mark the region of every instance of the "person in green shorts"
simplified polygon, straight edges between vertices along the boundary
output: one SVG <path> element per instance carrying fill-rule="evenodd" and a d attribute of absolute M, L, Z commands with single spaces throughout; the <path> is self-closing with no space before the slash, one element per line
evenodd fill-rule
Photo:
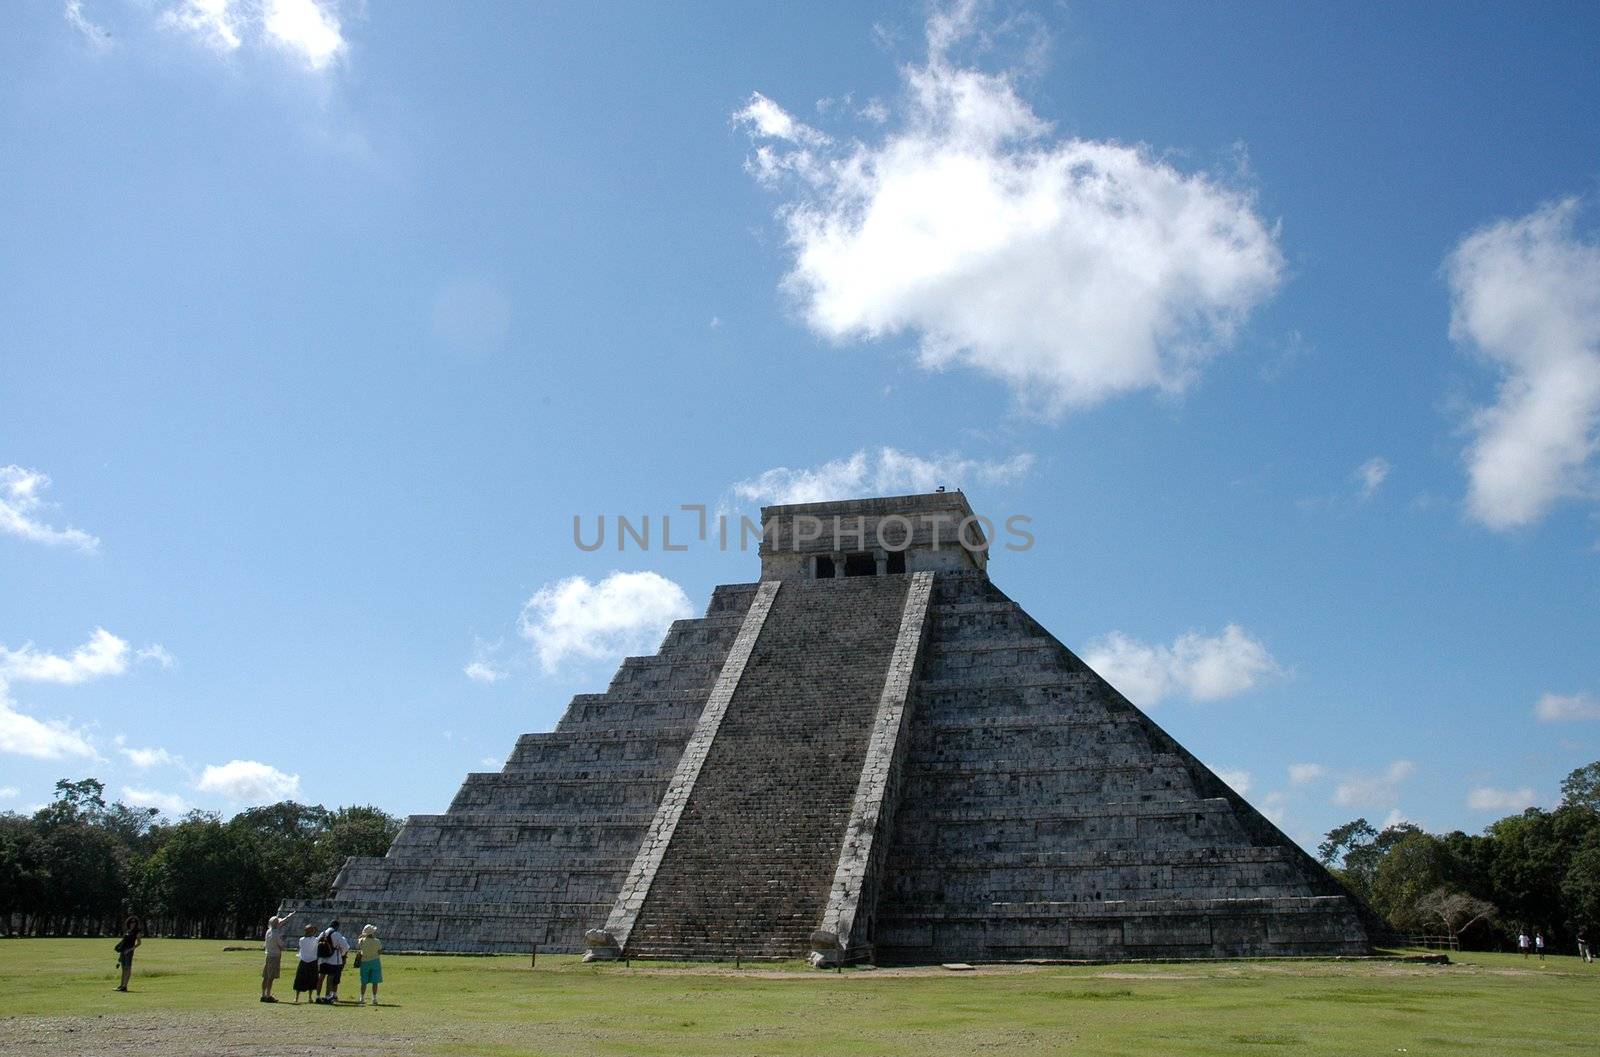
<path fill-rule="evenodd" d="M 382 948 L 375 925 L 369 923 L 363 927 L 357 946 L 359 965 L 360 997 L 358 1005 L 366 1005 L 366 989 L 370 983 L 372 990 L 372 1003 L 375 1007 L 378 1003 L 378 990 L 383 978 L 380 959 Z"/>

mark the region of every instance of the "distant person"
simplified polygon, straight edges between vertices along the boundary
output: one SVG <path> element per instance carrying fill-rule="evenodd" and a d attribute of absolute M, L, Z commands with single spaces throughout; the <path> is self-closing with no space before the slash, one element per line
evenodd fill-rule
<path fill-rule="evenodd" d="M 1585 964 L 1591 964 L 1593 959 L 1586 933 L 1581 930 L 1577 936 L 1577 943 L 1580 957 Z"/>
<path fill-rule="evenodd" d="M 1545 944 L 1542 932 L 1536 932 L 1534 941 L 1537 952 L 1538 958 L 1541 962 L 1545 959 Z"/>
<path fill-rule="evenodd" d="M 1529 958 L 1531 945 L 1529 936 L 1524 932 L 1520 932 L 1518 936 L 1518 947 L 1525 959 Z"/>
<path fill-rule="evenodd" d="M 265 959 L 262 978 L 261 1002 L 274 1004 L 278 1001 L 272 994 L 274 983 L 281 974 L 281 957 L 283 952 L 289 948 L 284 927 L 289 919 L 293 916 L 293 912 L 282 917 L 274 916 L 270 918 L 264 938 Z"/>
<path fill-rule="evenodd" d="M 318 951 L 319 940 L 315 925 L 307 924 L 304 928 L 304 934 L 298 941 L 298 962 L 293 985 L 295 993 L 295 1004 L 299 1004 L 301 993 L 311 993 L 308 1003 L 315 1001 L 320 979 Z"/>
<path fill-rule="evenodd" d="M 317 1000 L 325 1005 L 338 1003 L 338 992 L 345 956 L 351 945 L 339 930 L 339 923 L 336 918 L 319 937 L 318 954 L 321 997 Z"/>
<path fill-rule="evenodd" d="M 357 1005 L 366 1005 L 366 988 L 370 984 L 372 991 L 372 1005 L 377 1006 L 379 986 L 383 979 L 380 959 L 382 951 L 382 945 L 375 926 L 369 923 L 363 927 L 357 945 L 357 960 L 361 995 Z"/>
<path fill-rule="evenodd" d="M 114 989 L 119 992 L 127 992 L 135 950 L 142 942 L 140 933 L 141 929 L 140 918 L 131 915 L 125 922 L 125 934 L 114 948 L 118 955 L 118 964 L 121 976 L 119 986 Z"/>

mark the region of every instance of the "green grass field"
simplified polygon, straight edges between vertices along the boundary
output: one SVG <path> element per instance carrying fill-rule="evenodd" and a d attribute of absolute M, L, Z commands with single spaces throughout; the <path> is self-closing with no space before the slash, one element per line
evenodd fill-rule
<path fill-rule="evenodd" d="M 1557 956 L 1542 965 L 1513 955 L 1463 955 L 1450 967 L 1384 962 L 1269 962 L 1073 967 L 985 967 L 961 974 L 933 968 L 818 973 L 799 967 L 762 968 L 584 965 L 574 957 L 541 957 L 536 970 L 519 957 L 385 956 L 384 1006 L 294 1007 L 285 979 L 278 986 L 286 1001 L 273 1007 L 256 1001 L 260 955 L 201 941 L 150 940 L 138 951 L 131 994 L 116 994 L 111 940 L 0 940 L 0 1053 L 23 1055 L 115 1053 L 242 1055 L 323 1052 L 359 1054 L 904 1055 L 923 1057 L 977 1053 L 1177 1055 L 1248 1054 L 1551 1054 L 1591 1052 L 1600 1044 L 1600 967 Z"/>

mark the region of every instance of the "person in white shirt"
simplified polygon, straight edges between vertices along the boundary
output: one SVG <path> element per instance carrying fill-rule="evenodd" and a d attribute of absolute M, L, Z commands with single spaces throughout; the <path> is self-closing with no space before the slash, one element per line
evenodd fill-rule
<path fill-rule="evenodd" d="M 338 990 L 345 957 L 351 945 L 339 930 L 339 922 L 335 919 L 318 939 L 327 941 L 328 954 L 319 954 L 319 969 L 321 980 L 322 997 L 318 1001 L 327 1004 L 338 1003 Z"/>
<path fill-rule="evenodd" d="M 298 963 L 294 980 L 295 1004 L 299 1003 L 301 993 L 311 992 L 308 1002 L 315 1000 L 315 994 L 319 985 L 319 963 L 317 950 L 319 941 L 315 925 L 307 924 L 304 930 L 304 934 L 298 941 Z"/>
<path fill-rule="evenodd" d="M 1530 953 L 1530 941 L 1528 936 L 1524 931 L 1518 935 L 1518 946 L 1525 959 L 1529 957 Z"/>
<path fill-rule="evenodd" d="M 1539 961 L 1544 961 L 1545 942 L 1541 931 L 1535 934 L 1535 945 Z"/>

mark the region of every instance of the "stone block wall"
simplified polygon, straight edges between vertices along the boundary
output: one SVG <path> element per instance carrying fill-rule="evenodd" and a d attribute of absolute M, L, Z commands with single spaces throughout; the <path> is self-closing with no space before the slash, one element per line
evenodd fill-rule
<path fill-rule="evenodd" d="M 704 617 L 675 622 L 655 656 L 626 659 L 605 693 L 575 696 L 554 732 L 522 735 L 500 772 L 469 774 L 446 813 L 410 817 L 385 857 L 348 859 L 336 883 L 334 897 L 286 900 L 283 906 L 315 917 L 377 923 L 388 947 L 395 950 L 480 951 L 583 950 L 582 931 L 602 923 L 639 846 L 757 587 L 752 584 L 718 587 Z"/>
<path fill-rule="evenodd" d="M 1288 954 L 1353 954 L 1369 949 L 1359 909 L 1323 869 L 982 576 L 940 576 L 936 582 L 929 639 L 913 702 L 910 751 L 874 938 L 878 956 L 891 960 L 1123 959 Z"/>

